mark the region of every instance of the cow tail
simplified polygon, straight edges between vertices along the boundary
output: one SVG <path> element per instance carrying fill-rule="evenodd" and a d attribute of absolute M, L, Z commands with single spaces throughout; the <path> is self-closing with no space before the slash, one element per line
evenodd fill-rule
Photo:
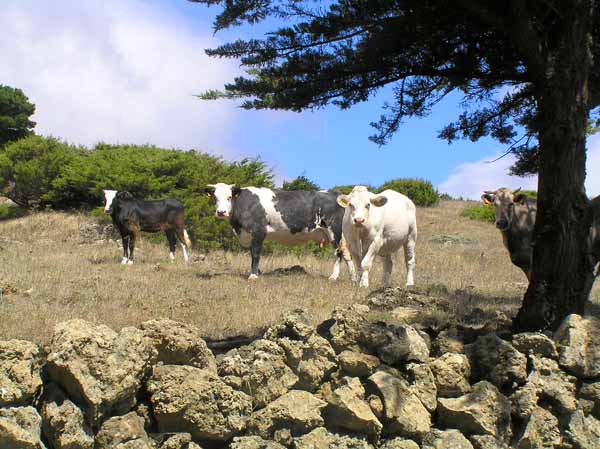
<path fill-rule="evenodd" d="M 189 238 L 187 231 L 184 228 L 183 232 L 185 243 L 186 246 L 191 249 L 192 243 L 190 239 Z"/>

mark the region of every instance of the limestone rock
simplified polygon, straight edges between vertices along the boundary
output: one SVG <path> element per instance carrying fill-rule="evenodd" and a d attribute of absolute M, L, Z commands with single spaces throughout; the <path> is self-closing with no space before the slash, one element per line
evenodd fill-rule
<path fill-rule="evenodd" d="M 51 344 L 51 351 L 47 359 L 46 369 L 51 379 L 68 393 L 69 397 L 84 407 L 84 412 L 92 424 L 98 423 L 108 416 L 126 413 L 135 405 L 137 393 L 156 359 L 156 352 L 140 330 L 132 328 L 125 328 L 118 334 L 106 326 L 95 326 L 85 321 L 77 319 L 57 324 Z"/>
<path fill-rule="evenodd" d="M 456 429 L 441 431 L 436 429 L 425 436 L 423 440 L 422 449 L 473 449 L 473 446 L 465 436 Z"/>
<path fill-rule="evenodd" d="M 140 328 L 150 340 L 158 354 L 158 361 L 171 365 L 188 365 L 211 371 L 216 372 L 216 363 L 215 358 L 212 352 L 207 346 L 198 329 L 190 325 L 166 319 L 147 321 L 141 324 Z"/>
<path fill-rule="evenodd" d="M 568 423 L 567 429 L 567 433 L 576 449 L 584 449 L 597 448 L 600 441 L 600 421 L 592 416 L 585 416 L 582 410 L 578 409 L 571 417 Z"/>
<path fill-rule="evenodd" d="M 204 440 L 228 440 L 243 430 L 251 410 L 251 400 L 245 393 L 234 390 L 220 379 L 211 371 L 188 366 L 172 365 L 165 365 L 155 367 L 152 378 L 148 381 L 147 388 L 151 396 L 151 401 L 158 426 L 160 432 L 189 432 L 194 439 Z"/>
<path fill-rule="evenodd" d="M 373 446 L 364 439 L 361 438 L 335 434 L 328 431 L 324 427 L 320 427 L 313 430 L 309 433 L 294 440 L 293 448 L 296 449 L 373 449 Z"/>
<path fill-rule="evenodd" d="M 343 372 L 347 375 L 354 377 L 366 377 L 372 375 L 380 364 L 380 360 L 377 357 L 360 352 L 348 351 L 344 351 L 337 356 L 337 360 Z"/>
<path fill-rule="evenodd" d="M 414 441 L 401 438 L 394 438 L 383 443 L 380 447 L 380 449 L 420 449 L 418 444 Z"/>
<path fill-rule="evenodd" d="M 430 413 L 434 412 L 437 406 L 437 389 L 434 376 L 429 366 L 426 364 L 411 363 L 406 365 L 406 371 L 411 390 Z"/>
<path fill-rule="evenodd" d="M 531 354 L 540 357 L 544 357 L 554 359 L 558 359 L 558 353 L 554 341 L 544 334 L 537 332 L 526 332 L 513 335 L 512 342 L 513 346 L 520 352 L 524 354 Z"/>
<path fill-rule="evenodd" d="M 501 441 L 489 435 L 474 435 L 470 437 L 470 441 L 475 449 L 510 449 L 508 445 Z"/>
<path fill-rule="evenodd" d="M 473 376 L 475 380 L 488 380 L 501 389 L 512 387 L 514 383 L 518 384 L 522 384 L 525 380 L 527 376 L 527 360 L 526 356 L 518 351 L 509 343 L 501 339 L 494 333 L 479 337 L 473 344 L 465 346 L 465 351 L 469 359 Z"/>
<path fill-rule="evenodd" d="M 268 439 L 272 437 L 275 431 L 282 429 L 288 429 L 295 436 L 306 433 L 317 427 L 324 426 L 324 420 L 321 415 L 321 411 L 328 404 L 310 393 L 305 391 L 297 390 L 292 390 L 276 400 L 272 402 L 264 408 L 253 413 L 248 422 L 248 427 L 249 433 L 258 435 L 263 438 Z"/>
<path fill-rule="evenodd" d="M 431 429 L 431 416 L 427 410 L 411 390 L 406 380 L 402 379 L 384 371 L 378 371 L 368 378 L 370 388 L 381 398 L 384 406 L 385 433 L 391 435 L 405 436 L 411 438 L 415 438 L 419 439 Z"/>
<path fill-rule="evenodd" d="M 377 438 L 380 434 L 383 426 L 364 399 L 365 395 L 365 391 L 359 379 L 357 378 L 344 378 L 343 385 L 326 394 L 324 398 L 328 404 L 325 413 L 329 427 L 340 428 L 365 434 Z"/>
<path fill-rule="evenodd" d="M 286 364 L 286 355 L 284 350 L 274 342 L 267 340 L 257 340 L 250 345 L 229 351 L 219 362 L 218 371 L 224 382 L 233 387 L 242 391 L 251 396 L 255 407 L 261 408 L 289 391 L 298 381 L 298 377 Z"/>
<path fill-rule="evenodd" d="M 510 403 L 506 397 L 500 393 L 494 385 L 486 381 L 482 381 L 474 385 L 470 393 L 458 398 L 438 399 L 438 421 L 442 426 L 457 429 L 467 435 L 476 434 L 488 434 L 503 440 L 510 437 Z"/>
<path fill-rule="evenodd" d="M 287 364 L 299 378 L 294 388 L 315 392 L 323 382 L 327 381 L 329 377 L 337 367 L 335 352 L 327 340 L 316 333 L 316 329 L 308 324 L 311 320 L 302 311 L 296 311 L 284 316 L 282 323 L 269 329 L 265 334 L 265 338 L 276 343 L 285 351 Z"/>
<path fill-rule="evenodd" d="M 244 437 L 235 437 L 229 447 L 231 449 L 284 449 L 286 447 L 274 441 L 265 440 L 257 436 L 246 436 Z"/>
<path fill-rule="evenodd" d="M 377 418 L 381 420 L 384 414 L 384 408 L 383 403 L 380 397 L 375 394 L 372 394 L 367 396 L 367 402 L 369 406 Z"/>
<path fill-rule="evenodd" d="M 46 385 L 42 401 L 42 426 L 44 435 L 51 446 L 57 449 L 92 449 L 94 446 L 94 435 L 92 430 L 86 422 L 82 411 L 72 402 L 63 393 L 55 384 Z"/>
<path fill-rule="evenodd" d="M 434 356 L 441 356 L 446 353 L 453 353 L 460 354 L 464 353 L 464 343 L 461 336 L 455 328 L 447 330 L 441 331 L 437 336 L 432 343 L 432 352 Z"/>
<path fill-rule="evenodd" d="M 26 407 L 0 408 L 0 448 L 5 449 L 46 449 L 41 440 L 41 419 L 35 408 L 28 406 Z"/>
<path fill-rule="evenodd" d="M 591 414 L 600 419 L 600 381 L 596 381 L 587 383 L 586 382 L 582 383 L 578 396 L 578 401 L 582 409 L 586 415 Z"/>
<path fill-rule="evenodd" d="M 390 327 L 387 333 L 390 342 L 378 349 L 378 356 L 386 363 L 390 365 L 394 365 L 404 362 L 418 362 L 422 363 L 427 361 L 429 357 L 429 348 L 427 342 L 419 332 L 411 326 L 404 325 Z"/>
<path fill-rule="evenodd" d="M 470 364 L 468 359 L 464 354 L 446 353 L 429 364 L 434 376 L 438 394 L 441 397 L 455 397 L 463 395 L 469 392 L 471 388 L 469 381 L 471 370 Z"/>
<path fill-rule="evenodd" d="M 368 321 L 366 316 L 371 309 L 366 305 L 354 304 L 354 305 L 336 308 L 332 315 L 332 319 L 333 323 L 328 331 L 330 342 L 335 351 L 340 352 L 347 350 L 360 351 L 363 338 L 364 330 L 368 325 Z"/>
<path fill-rule="evenodd" d="M 190 433 L 177 433 L 168 435 L 162 442 L 159 447 L 159 449 L 202 449 L 199 445 L 193 442 Z"/>
<path fill-rule="evenodd" d="M 40 351 L 37 345 L 27 341 L 17 340 L 10 340 L 8 341 L 0 341 L 0 407 L 12 406 L 29 405 L 34 395 L 40 387 L 42 383 L 39 370 L 41 362 L 40 359 Z"/>
<path fill-rule="evenodd" d="M 554 337 L 558 345 L 559 359 L 559 364 L 569 372 L 579 378 L 592 378 L 600 376 L 600 345 L 597 344 L 600 339 L 600 319 L 591 317 L 584 318 L 573 313 L 566 318 L 557 330 Z"/>
<path fill-rule="evenodd" d="M 552 407 L 557 415 L 569 415 L 574 412 L 577 406 L 575 395 L 577 379 L 561 370 L 560 369 L 557 362 L 551 359 L 532 356 L 531 359 L 533 368 L 527 380 L 526 384 L 517 390 L 511 397 L 513 408 L 513 413 L 520 418 L 525 418 L 530 415 L 541 400 L 548 406 Z"/>
<path fill-rule="evenodd" d="M 105 421 L 102 425 L 96 436 L 96 442 L 95 449 L 153 449 L 152 445 L 149 438 L 144 429 L 144 420 L 133 412 L 131 412 L 125 415 L 113 417 Z"/>
<path fill-rule="evenodd" d="M 540 407 L 536 407 L 532 412 L 528 419 L 522 435 L 518 439 L 516 446 L 517 449 L 554 449 L 561 441 L 561 437 L 559 429 L 559 420 L 551 413 Z"/>

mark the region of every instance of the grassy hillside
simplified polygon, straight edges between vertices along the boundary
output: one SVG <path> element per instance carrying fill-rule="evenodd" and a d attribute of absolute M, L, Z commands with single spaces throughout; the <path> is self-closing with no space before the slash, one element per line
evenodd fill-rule
<path fill-rule="evenodd" d="M 309 256 L 276 255 L 263 257 L 261 264 L 263 276 L 253 283 L 246 280 L 250 262 L 249 255 L 214 251 L 203 257 L 194 253 L 192 264 L 185 265 L 178 250 L 175 263 L 169 263 L 167 245 L 153 244 L 147 235 L 143 238 L 136 253 L 138 262 L 132 266 L 120 266 L 121 251 L 117 242 L 109 239 L 99 240 L 89 237 L 90 217 L 44 212 L 0 223 L 0 317 L 0 339 L 23 338 L 46 343 L 56 322 L 77 317 L 119 328 L 154 318 L 163 317 L 193 323 L 207 335 L 217 338 L 256 330 L 274 322 L 283 311 L 299 308 L 308 309 L 317 320 L 325 319 L 337 305 L 364 301 L 370 291 L 380 288 L 381 267 L 378 260 L 375 266 L 370 290 L 359 289 L 348 280 L 347 270 L 343 267 L 341 279 L 335 284 L 327 280 L 332 268 L 332 259 Z M 492 314 L 501 311 L 511 316 L 519 305 L 526 286 L 524 274 L 511 264 L 499 234 L 492 225 L 460 217 L 465 202 L 448 201 L 435 208 L 418 209 L 419 236 L 416 249 L 415 281 L 419 290 L 446 297 L 450 306 L 448 310 L 432 312 L 432 320 L 458 320 L 477 307 Z M 403 254 L 395 259 L 393 286 L 404 286 L 405 274 Z M 285 270 L 297 264 L 305 270 Z"/>

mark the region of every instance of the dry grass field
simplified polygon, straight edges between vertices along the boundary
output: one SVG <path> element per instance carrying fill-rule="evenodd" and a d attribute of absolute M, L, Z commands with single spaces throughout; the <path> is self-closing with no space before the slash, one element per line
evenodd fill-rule
<path fill-rule="evenodd" d="M 0 339 L 21 338 L 47 344 L 55 323 L 72 318 L 81 318 L 117 329 L 155 318 L 169 318 L 195 324 L 207 337 L 218 338 L 255 331 L 275 322 L 284 311 L 300 308 L 310 311 L 316 321 L 325 320 L 336 306 L 365 301 L 370 291 L 380 288 L 381 268 L 378 260 L 372 274 L 371 290 L 360 289 L 350 282 L 345 265 L 338 283 L 328 282 L 333 260 L 328 258 L 284 255 L 263 256 L 261 264 L 262 277 L 250 283 L 246 278 L 250 262 L 248 254 L 213 252 L 202 258 L 194 254 L 194 263 L 184 264 L 179 250 L 174 263 L 169 263 L 167 246 L 154 244 L 147 238 L 143 238 L 136 252 L 136 265 L 120 266 L 121 251 L 117 241 L 86 239 L 80 231 L 92 220 L 85 215 L 44 212 L 0 223 Z M 476 307 L 488 312 L 502 311 L 510 316 L 517 310 L 526 287 L 524 274 L 511 264 L 499 234 L 492 225 L 463 218 L 460 214 L 466 202 L 441 202 L 440 207 L 419 209 L 417 215 L 419 230 L 415 276 L 419 291 L 445 296 L 451 307 L 433 317 L 440 320 L 458 320 Z M 403 254 L 395 258 L 393 285 L 404 286 L 405 276 Z M 299 264 L 304 270 L 285 270 Z M 596 301 L 600 294 L 597 286 L 594 292 Z"/>

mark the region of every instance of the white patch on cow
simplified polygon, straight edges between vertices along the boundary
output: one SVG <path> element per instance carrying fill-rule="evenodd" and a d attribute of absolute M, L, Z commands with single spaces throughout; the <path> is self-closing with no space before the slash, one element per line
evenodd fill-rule
<path fill-rule="evenodd" d="M 110 211 L 112 203 L 118 191 L 114 190 L 103 190 L 105 198 L 105 205 L 104 210 L 107 214 Z"/>
<path fill-rule="evenodd" d="M 134 260 L 128 259 L 127 264 L 128 265 L 133 265 L 134 262 L 132 261 Z"/>
<path fill-rule="evenodd" d="M 283 220 L 281 215 L 275 208 L 274 200 L 275 194 L 272 190 L 267 188 L 247 187 L 246 189 L 257 196 L 258 196 L 260 203 L 265 210 L 267 223 L 267 233 L 289 232 L 289 229 Z"/>
<path fill-rule="evenodd" d="M 123 265 L 127 264 L 128 260 L 128 258 L 127 257 L 123 257 L 121 261 L 122 266 Z"/>
<path fill-rule="evenodd" d="M 189 257 L 186 249 L 186 245 L 184 243 L 180 243 L 182 250 L 184 259 L 186 263 L 189 262 Z"/>
<path fill-rule="evenodd" d="M 172 262 L 175 258 L 175 256 L 173 252 L 170 252 L 169 254 L 169 258 Z"/>
<path fill-rule="evenodd" d="M 254 274 L 250 274 L 248 278 L 248 280 L 254 280 L 258 279 L 258 275 Z"/>

